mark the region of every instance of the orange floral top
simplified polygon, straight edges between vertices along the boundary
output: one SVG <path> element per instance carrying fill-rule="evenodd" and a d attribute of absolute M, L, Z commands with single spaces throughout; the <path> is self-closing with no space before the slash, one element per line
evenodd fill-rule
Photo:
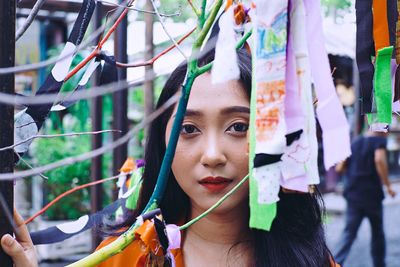
<path fill-rule="evenodd" d="M 158 239 L 157 234 L 153 225 L 150 221 L 146 221 L 135 231 L 136 239 L 122 251 L 99 264 L 98 267 L 120 267 L 127 266 L 138 267 L 142 267 L 146 266 L 146 262 L 148 257 L 149 252 L 152 251 L 155 255 L 160 256 L 162 255 L 163 251 L 156 248 L 160 246 Z M 183 254 L 181 249 L 174 249 L 170 251 L 174 256 L 176 267 L 184 267 Z M 119 237 L 109 237 L 100 244 L 96 250 L 98 250 L 107 245 L 111 243 Z M 331 260 L 331 267 L 340 267 L 340 265 L 336 264 L 332 258 Z"/>

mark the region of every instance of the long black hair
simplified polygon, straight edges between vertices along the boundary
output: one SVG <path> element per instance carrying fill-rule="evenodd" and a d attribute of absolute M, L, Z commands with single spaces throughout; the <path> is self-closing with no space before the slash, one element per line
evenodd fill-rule
<path fill-rule="evenodd" d="M 330 266 L 330 252 L 326 245 L 324 231 L 322 223 L 323 207 L 322 198 L 318 191 L 313 194 L 284 193 L 281 191 L 279 195 L 280 199 L 278 203 L 277 214 L 270 231 L 253 230 L 254 266 L 259 267 L 291 267 L 296 266 L 319 267 Z M 143 182 L 137 207 L 133 212 L 129 213 L 123 223 L 112 227 L 113 230 L 132 225 L 135 221 L 137 216 L 143 211 L 153 192 L 166 148 L 165 141 L 165 134 L 167 122 L 172 114 L 173 107 L 170 108 L 150 124 L 145 150 L 145 168 L 143 176 Z M 190 200 L 180 187 L 171 170 L 164 197 L 159 205 L 167 223 L 178 223 L 185 219 L 190 209 Z M 186 74 L 187 66 L 184 62 L 174 70 L 167 81 L 158 100 L 157 108 L 161 106 L 180 89 Z M 240 81 L 249 99 L 251 92 L 251 57 L 244 48 L 237 51 L 240 74 Z M 199 57 L 198 66 L 204 65 L 214 60 L 214 49 Z"/>

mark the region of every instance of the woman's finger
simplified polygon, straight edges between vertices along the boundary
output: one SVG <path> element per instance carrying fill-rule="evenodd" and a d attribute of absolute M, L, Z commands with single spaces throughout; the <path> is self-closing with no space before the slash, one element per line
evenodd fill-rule
<path fill-rule="evenodd" d="M 12 258 L 14 263 L 16 267 L 28 267 L 37 266 L 36 262 L 32 262 L 28 259 L 24 249 L 11 235 L 7 234 L 1 238 L 1 245 L 4 251 Z"/>
<path fill-rule="evenodd" d="M 14 217 L 15 223 L 17 227 L 17 230 L 15 234 L 16 238 L 19 242 L 21 242 L 25 249 L 33 247 L 33 244 L 28 230 L 21 215 L 19 214 L 15 208 L 14 209 Z"/>

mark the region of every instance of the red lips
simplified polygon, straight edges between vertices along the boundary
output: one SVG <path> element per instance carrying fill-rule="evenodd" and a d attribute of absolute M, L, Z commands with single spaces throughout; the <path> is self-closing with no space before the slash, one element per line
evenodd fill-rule
<path fill-rule="evenodd" d="M 206 177 L 200 180 L 199 183 L 199 184 L 203 186 L 209 191 L 213 193 L 219 192 L 226 188 L 226 187 L 234 180 L 222 177 L 213 177 L 209 176 L 211 177 Z"/>

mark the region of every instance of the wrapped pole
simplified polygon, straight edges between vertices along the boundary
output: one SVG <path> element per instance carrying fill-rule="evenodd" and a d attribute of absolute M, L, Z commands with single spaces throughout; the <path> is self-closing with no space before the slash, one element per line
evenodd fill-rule
<path fill-rule="evenodd" d="M 7 1 L 0 1 L 0 32 L 2 33 L 0 36 L 0 68 L 11 67 L 15 65 L 15 20 L 16 4 L 15 0 L 9 0 Z M 0 212 L 0 237 L 7 233 L 12 235 L 12 225 L 11 225 L 13 205 L 13 181 L 0 181 L 0 195 L 1 199 Z M 12 105 L 0 104 L 0 148 L 14 144 L 14 110 Z M 0 173 L 8 173 L 13 171 L 14 161 L 14 157 L 13 150 L 0 151 Z M 0 93 L 14 94 L 14 73 L 10 74 L 0 75 Z M 14 264 L 11 259 L 0 247 L 0 262 L 2 267 L 10 267 Z"/>

